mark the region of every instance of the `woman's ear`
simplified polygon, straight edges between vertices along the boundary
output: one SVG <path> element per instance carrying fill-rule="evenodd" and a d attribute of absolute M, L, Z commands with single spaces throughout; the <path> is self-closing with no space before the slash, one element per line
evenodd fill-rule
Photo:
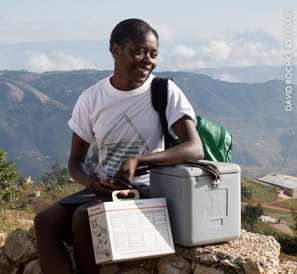
<path fill-rule="evenodd" d="M 112 54 L 114 57 L 118 56 L 119 51 L 119 47 L 120 48 L 118 44 L 114 43 L 112 46 Z"/>

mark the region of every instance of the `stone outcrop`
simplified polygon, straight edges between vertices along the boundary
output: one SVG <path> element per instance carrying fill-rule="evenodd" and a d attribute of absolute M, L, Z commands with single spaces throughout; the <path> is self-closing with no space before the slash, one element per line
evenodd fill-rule
<path fill-rule="evenodd" d="M 283 264 L 279 264 L 280 244 L 271 236 L 260 235 L 243 231 L 239 239 L 223 243 L 189 248 L 176 245 L 176 253 L 172 255 L 158 258 L 147 259 L 104 265 L 101 270 L 100 274 L 203 274 L 225 274 L 229 273 L 256 274 L 292 274 L 297 273 L 297 263 L 288 261 Z M 30 228 L 29 233 L 21 229 L 17 229 L 7 235 L 0 233 L 1 236 L 6 235 L 5 244 L 0 249 L 0 274 L 41 274 L 42 272 L 38 261 L 34 228 Z M 73 252 L 72 247 L 67 246 L 69 252 L 73 258 Z"/>

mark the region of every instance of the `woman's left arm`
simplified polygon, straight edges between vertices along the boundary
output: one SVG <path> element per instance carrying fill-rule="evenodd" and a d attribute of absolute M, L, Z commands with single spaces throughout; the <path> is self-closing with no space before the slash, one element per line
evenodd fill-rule
<path fill-rule="evenodd" d="M 139 156 L 132 157 L 124 161 L 120 167 L 119 171 L 115 174 L 111 182 L 114 183 L 122 176 L 133 179 L 135 171 L 138 166 L 145 166 L 154 164 L 159 163 L 178 163 L 185 162 L 191 160 L 199 160 L 204 158 L 204 155 L 202 143 L 198 133 L 192 120 L 189 116 L 185 115 L 173 124 L 172 127 L 173 130 L 178 137 L 181 143 L 180 145 L 175 146 L 163 151 Z"/>

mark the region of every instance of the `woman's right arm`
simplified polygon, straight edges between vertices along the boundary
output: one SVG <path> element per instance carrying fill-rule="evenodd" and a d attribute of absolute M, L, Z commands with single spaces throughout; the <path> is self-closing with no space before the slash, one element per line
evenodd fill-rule
<path fill-rule="evenodd" d="M 111 195 L 112 189 L 102 187 L 101 184 L 107 185 L 105 181 L 96 173 L 89 174 L 85 167 L 85 162 L 90 145 L 89 143 L 85 141 L 74 132 L 73 132 L 71 148 L 71 151 L 68 164 L 68 168 L 70 175 L 74 181 L 88 188 L 95 194 L 98 196 L 106 196 Z"/>

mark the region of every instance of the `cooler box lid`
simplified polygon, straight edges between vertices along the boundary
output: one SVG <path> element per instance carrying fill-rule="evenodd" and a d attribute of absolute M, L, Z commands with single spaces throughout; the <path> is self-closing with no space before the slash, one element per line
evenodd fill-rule
<path fill-rule="evenodd" d="M 174 176 L 179 177 L 189 177 L 208 176 L 211 174 L 207 171 L 205 171 L 198 167 L 193 167 L 186 165 L 177 165 L 179 166 L 171 167 L 166 167 L 158 169 L 153 169 L 152 168 L 151 173 L 155 173 Z M 237 173 L 241 172 L 241 171 L 240 167 L 236 164 L 232 163 L 218 162 L 209 161 L 205 160 L 200 160 L 199 162 L 211 163 L 212 164 L 216 165 L 220 171 L 221 175 L 224 174 Z"/>

